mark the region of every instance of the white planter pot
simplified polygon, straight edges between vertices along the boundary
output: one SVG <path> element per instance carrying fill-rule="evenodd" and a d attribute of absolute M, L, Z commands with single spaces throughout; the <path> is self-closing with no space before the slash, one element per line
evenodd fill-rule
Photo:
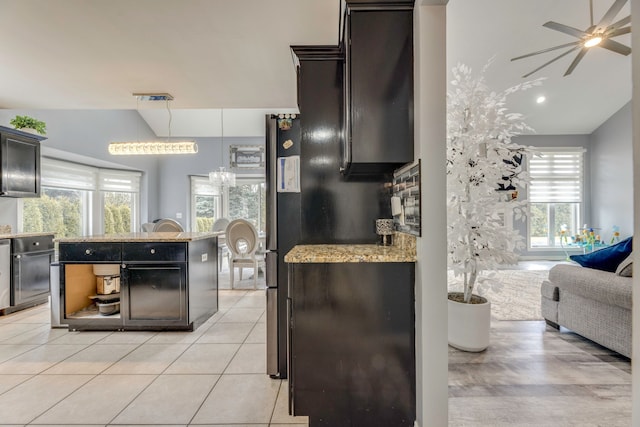
<path fill-rule="evenodd" d="M 17 130 L 19 130 L 23 132 L 30 133 L 30 134 L 39 135 L 39 133 L 33 128 L 21 128 Z"/>
<path fill-rule="evenodd" d="M 485 298 L 485 302 L 480 304 L 469 304 L 453 301 L 448 299 L 448 341 L 451 346 L 464 351 L 475 352 L 479 352 L 484 350 L 489 346 L 490 324 L 490 304 Z"/>

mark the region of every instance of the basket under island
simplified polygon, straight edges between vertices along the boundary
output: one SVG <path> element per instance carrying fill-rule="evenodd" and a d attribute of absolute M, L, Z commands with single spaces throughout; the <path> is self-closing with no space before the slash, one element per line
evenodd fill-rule
<path fill-rule="evenodd" d="M 172 232 L 153 232 L 87 236 L 57 239 L 60 283 L 60 323 L 68 326 L 70 330 L 194 330 L 218 311 L 218 233 Z"/>

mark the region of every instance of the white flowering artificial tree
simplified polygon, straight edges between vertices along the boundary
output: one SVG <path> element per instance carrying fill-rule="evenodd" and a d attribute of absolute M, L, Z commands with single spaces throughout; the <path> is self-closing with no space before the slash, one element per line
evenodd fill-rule
<path fill-rule="evenodd" d="M 530 129 L 524 122 L 521 114 L 507 112 L 506 104 L 508 95 L 541 84 L 540 80 L 520 84 L 501 92 L 494 92 L 486 85 L 484 77 L 485 67 L 480 76 L 473 76 L 470 67 L 458 64 L 453 70 L 452 90 L 448 94 L 447 125 L 447 180 L 448 256 L 449 266 L 456 276 L 463 276 L 464 292 L 450 294 L 449 299 L 467 303 L 481 302 L 485 300 L 472 295 L 480 273 L 485 270 L 495 270 L 499 265 L 517 263 L 518 257 L 517 250 L 524 247 L 523 238 L 518 231 L 504 226 L 505 206 L 518 219 L 525 219 L 526 201 L 517 199 L 517 190 L 529 181 L 529 176 L 522 167 L 523 155 L 533 153 L 530 148 L 511 142 L 512 137 Z M 499 184 L 513 190 L 499 191 Z"/>

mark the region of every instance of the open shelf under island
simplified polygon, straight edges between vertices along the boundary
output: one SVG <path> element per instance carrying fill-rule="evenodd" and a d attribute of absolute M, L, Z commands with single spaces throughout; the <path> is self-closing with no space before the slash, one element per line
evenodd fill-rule
<path fill-rule="evenodd" d="M 218 233 L 157 232 L 153 233 L 133 233 L 89 236 L 58 239 L 60 288 L 60 323 L 68 325 L 70 330 L 193 330 L 218 311 Z"/>

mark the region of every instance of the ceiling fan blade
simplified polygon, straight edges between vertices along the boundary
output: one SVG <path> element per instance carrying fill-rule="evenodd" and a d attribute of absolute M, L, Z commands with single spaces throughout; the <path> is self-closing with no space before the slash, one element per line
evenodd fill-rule
<path fill-rule="evenodd" d="M 575 68 L 585 55 L 589 49 L 590 48 L 586 48 L 584 46 L 576 56 L 565 73 L 564 76 L 566 76 L 570 75 Z"/>
<path fill-rule="evenodd" d="M 545 63 L 539 67 L 530 72 L 529 73 L 522 76 L 524 78 L 526 78 L 545 67 L 550 64 L 556 61 L 574 51 L 579 48 L 581 47 L 579 46 L 575 46 L 558 56 Z"/>
<path fill-rule="evenodd" d="M 631 48 L 615 41 L 610 39 L 604 39 L 598 46 L 612 51 L 626 56 L 631 53 Z"/>
<path fill-rule="evenodd" d="M 613 31 L 612 31 L 605 36 L 608 38 L 616 37 L 618 36 L 632 32 L 631 31 L 631 27 L 622 27 L 624 28 L 619 28 Z"/>
<path fill-rule="evenodd" d="M 598 24 L 597 27 L 597 31 L 602 31 L 607 28 L 615 17 L 620 11 L 627 1 L 628 0 L 616 0 L 605 14 Z"/>
<path fill-rule="evenodd" d="M 580 38 L 586 37 L 590 34 L 581 30 L 562 24 L 552 21 L 547 21 L 543 26 L 575 37 Z"/>
<path fill-rule="evenodd" d="M 617 28 L 622 27 L 627 24 L 631 22 L 631 15 L 628 16 L 610 25 L 609 28 Z"/>
<path fill-rule="evenodd" d="M 513 61 L 525 58 L 544 53 L 563 48 L 577 45 L 583 43 L 580 41 L 575 41 L 577 42 L 573 42 L 553 47 L 526 54 L 521 56 L 511 58 L 511 61 Z"/>

